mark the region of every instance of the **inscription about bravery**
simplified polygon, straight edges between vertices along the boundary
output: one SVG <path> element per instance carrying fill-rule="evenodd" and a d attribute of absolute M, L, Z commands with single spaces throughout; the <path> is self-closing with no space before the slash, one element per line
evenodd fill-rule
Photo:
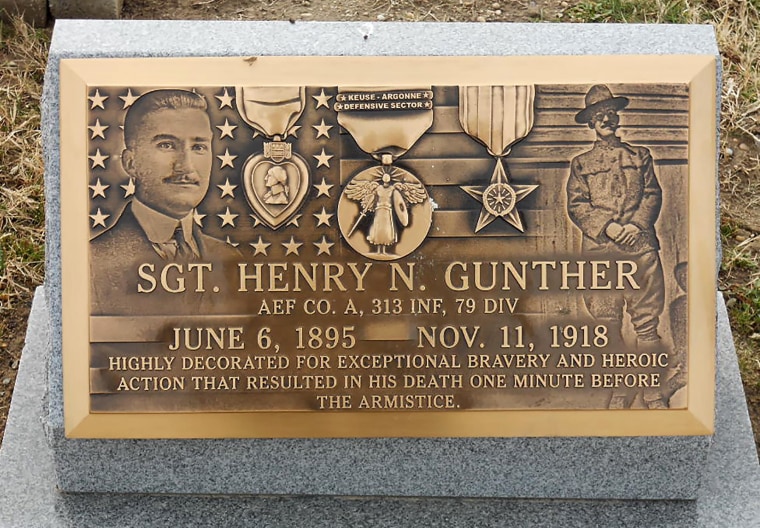
<path fill-rule="evenodd" d="M 94 86 L 87 87 L 87 190 L 89 199 L 90 405 L 92 412 L 307 411 L 311 412 L 452 410 L 686 408 L 689 95 L 688 84 L 502 85 L 500 86 L 200 86 L 196 87 Z"/>

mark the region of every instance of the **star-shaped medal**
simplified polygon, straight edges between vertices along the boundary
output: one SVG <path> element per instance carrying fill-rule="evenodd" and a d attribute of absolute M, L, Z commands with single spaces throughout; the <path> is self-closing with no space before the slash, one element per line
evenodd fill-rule
<path fill-rule="evenodd" d="M 475 230 L 476 233 L 499 217 L 523 233 L 524 227 L 518 212 L 514 206 L 538 187 L 538 185 L 511 185 L 500 159 L 498 162 L 488 186 L 460 186 L 464 191 L 483 204 Z"/>

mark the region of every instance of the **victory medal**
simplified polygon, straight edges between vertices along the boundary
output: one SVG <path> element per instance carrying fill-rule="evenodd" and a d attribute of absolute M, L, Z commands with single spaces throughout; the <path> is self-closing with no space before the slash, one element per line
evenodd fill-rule
<path fill-rule="evenodd" d="M 420 88 L 366 88 L 340 89 L 336 98 L 335 109 L 338 113 L 338 122 L 352 137 L 359 148 L 381 163 L 380 167 L 372 167 L 356 173 L 345 187 L 338 205 L 338 216 L 341 233 L 351 247 L 362 255 L 375 260 L 393 260 L 406 256 L 417 248 L 426 238 L 432 222 L 432 208 L 427 189 L 413 173 L 392 164 L 409 150 L 430 127 L 433 120 L 433 92 L 429 86 Z"/>

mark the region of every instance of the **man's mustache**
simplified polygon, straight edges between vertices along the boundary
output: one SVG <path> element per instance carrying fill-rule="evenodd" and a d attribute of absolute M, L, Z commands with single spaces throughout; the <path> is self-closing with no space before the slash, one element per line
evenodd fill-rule
<path fill-rule="evenodd" d="M 198 185 L 200 182 L 200 178 L 194 173 L 179 173 L 177 174 L 173 174 L 169 176 L 162 179 L 162 183 L 177 184 L 193 184 Z"/>

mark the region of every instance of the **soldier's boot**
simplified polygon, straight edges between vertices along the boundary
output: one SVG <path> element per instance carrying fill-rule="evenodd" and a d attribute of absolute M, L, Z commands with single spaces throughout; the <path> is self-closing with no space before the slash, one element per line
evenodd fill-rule
<path fill-rule="evenodd" d="M 642 396 L 643 400 L 645 404 L 648 409 L 665 409 L 669 408 L 669 404 L 663 395 L 659 390 L 655 389 L 651 389 L 649 390 L 645 390 Z"/>
<path fill-rule="evenodd" d="M 623 392 L 613 392 L 610 401 L 608 405 L 608 409 L 626 409 L 631 405 L 628 401 L 628 395 Z"/>

